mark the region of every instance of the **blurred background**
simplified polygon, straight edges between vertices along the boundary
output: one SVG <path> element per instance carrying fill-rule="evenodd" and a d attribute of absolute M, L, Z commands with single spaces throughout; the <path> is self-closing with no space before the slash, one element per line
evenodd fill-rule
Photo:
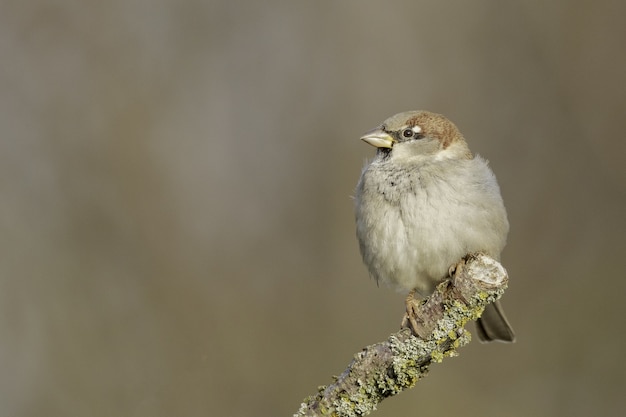
<path fill-rule="evenodd" d="M 178 1 L 168 0 L 54 1 L 2 1 L 0 8 L 0 416 L 273 416 L 294 414 L 303 399 L 344 370 L 355 352 L 399 329 L 404 297 L 369 280 L 355 238 L 351 195 L 365 160 L 375 152 L 358 138 L 392 114 L 409 109 L 426 109 L 445 114 L 458 125 L 475 151 L 491 161 L 508 208 L 511 230 L 502 261 L 512 280 L 503 301 L 519 339 L 515 345 L 473 343 L 438 366 L 416 388 L 382 403 L 375 415 L 564 416 L 622 416 L 626 405 L 626 346 L 624 256 L 626 75 L 626 2 L 616 1 L 370 1 Z"/>

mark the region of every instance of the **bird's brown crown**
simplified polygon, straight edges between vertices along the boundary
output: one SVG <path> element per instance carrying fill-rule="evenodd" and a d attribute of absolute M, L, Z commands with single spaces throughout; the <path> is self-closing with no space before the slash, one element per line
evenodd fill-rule
<path fill-rule="evenodd" d="M 397 131 L 405 127 L 411 128 L 415 126 L 419 126 L 425 136 L 437 138 L 441 143 L 444 150 L 453 142 L 459 140 L 464 140 L 462 134 L 452 122 L 442 115 L 426 111 L 408 111 L 397 114 L 387 119 L 383 124 L 385 130 L 390 131 Z"/>

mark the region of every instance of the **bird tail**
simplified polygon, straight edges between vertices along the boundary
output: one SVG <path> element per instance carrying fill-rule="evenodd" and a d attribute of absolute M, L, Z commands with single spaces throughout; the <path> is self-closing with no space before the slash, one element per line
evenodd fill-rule
<path fill-rule="evenodd" d="M 502 342 L 515 342 L 515 334 L 508 321 L 498 300 L 495 302 L 487 305 L 482 315 L 477 321 L 476 330 L 477 328 L 477 334 L 481 342 L 501 341 Z"/>

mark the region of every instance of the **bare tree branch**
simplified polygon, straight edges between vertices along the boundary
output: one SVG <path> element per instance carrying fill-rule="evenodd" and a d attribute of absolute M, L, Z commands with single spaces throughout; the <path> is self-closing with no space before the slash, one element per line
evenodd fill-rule
<path fill-rule="evenodd" d="M 348 367 L 331 385 L 320 387 L 318 393 L 305 399 L 295 417 L 308 416 L 364 416 L 375 410 L 378 403 L 411 387 L 421 378 L 425 376 L 431 363 L 441 362 L 445 357 L 458 355 L 457 349 L 471 341 L 470 333 L 463 328 L 466 323 L 479 317 L 487 304 L 498 299 L 506 289 L 508 278 L 506 271 L 497 261 L 483 254 L 474 254 L 466 257 L 458 264 L 452 278 L 439 285 L 436 290 L 419 308 L 418 321 L 424 328 L 425 339 L 414 336 L 409 329 L 403 329 L 392 335 L 385 341 L 368 346 L 356 354 Z"/>

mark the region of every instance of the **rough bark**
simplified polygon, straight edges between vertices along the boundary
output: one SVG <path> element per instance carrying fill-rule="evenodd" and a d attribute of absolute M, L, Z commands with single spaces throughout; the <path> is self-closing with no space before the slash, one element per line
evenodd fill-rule
<path fill-rule="evenodd" d="M 307 416 L 364 416 L 375 410 L 378 403 L 415 385 L 417 381 L 426 375 L 432 363 L 441 362 L 445 357 L 458 355 L 457 349 L 471 341 L 471 335 L 464 328 L 466 323 L 479 317 L 487 304 L 496 300 L 503 294 L 508 282 L 506 270 L 495 260 L 481 253 L 466 256 L 458 265 L 451 278 L 441 283 L 432 295 L 421 304 L 417 313 L 418 321 L 423 327 L 425 337 L 415 337 L 409 329 L 403 329 L 392 335 L 385 341 L 368 346 L 356 354 L 346 370 L 331 385 L 319 387 L 317 393 L 305 399 L 294 417 Z"/>

